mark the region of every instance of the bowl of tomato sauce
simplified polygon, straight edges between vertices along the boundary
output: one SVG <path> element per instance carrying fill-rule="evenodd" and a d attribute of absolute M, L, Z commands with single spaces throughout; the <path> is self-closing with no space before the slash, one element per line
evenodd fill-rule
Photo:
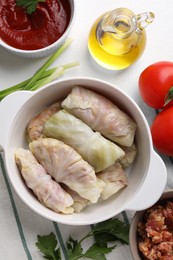
<path fill-rule="evenodd" d="M 30 4 L 23 0 L 0 0 L 0 45 L 5 48 L 9 51 L 17 55 L 24 57 L 31 58 L 35 58 L 44 57 L 49 55 L 55 51 L 65 41 L 68 36 L 72 26 L 74 20 L 75 8 L 74 0 L 46 0 L 34 1 Z"/>

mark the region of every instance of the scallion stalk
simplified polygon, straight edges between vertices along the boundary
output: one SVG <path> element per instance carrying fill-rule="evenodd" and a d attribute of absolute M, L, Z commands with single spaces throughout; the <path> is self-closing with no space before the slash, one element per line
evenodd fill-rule
<path fill-rule="evenodd" d="M 75 62 L 67 64 L 60 66 L 59 66 L 48 76 L 47 77 L 40 80 L 33 85 L 34 86 L 29 89 L 32 91 L 33 91 L 42 87 L 47 84 L 51 82 L 62 75 L 65 71 L 66 70 L 75 66 L 79 65 L 79 63 L 78 62 Z"/>
<path fill-rule="evenodd" d="M 1 95 L 7 93 L 7 92 L 11 92 L 22 89 L 26 86 L 26 84 L 32 79 L 30 78 L 13 86 L 2 90 L 0 92 L 0 98 L 1 96 Z M 52 68 L 48 70 L 43 73 L 41 79 L 43 79 L 48 76 L 52 74 L 56 69 L 56 67 L 54 68 Z"/>
<path fill-rule="evenodd" d="M 34 75 L 31 79 L 26 85 L 24 88 L 26 90 L 30 90 L 31 86 L 32 88 L 33 86 L 41 76 L 46 70 L 60 55 L 71 43 L 72 41 L 71 39 L 67 39 L 64 43 L 64 44 L 59 47 L 58 49 L 48 60 Z"/>
<path fill-rule="evenodd" d="M 34 76 L 17 84 L 13 86 L 0 91 L 0 100 L 1 100 L 8 95 L 16 91 L 23 90 L 28 90 L 33 91 L 49 83 L 63 74 L 66 70 L 75 66 L 79 65 L 79 63 L 78 62 L 74 62 L 59 66 L 49 69 L 47 69 L 59 56 L 69 45 L 72 41 L 73 40 L 69 39 L 51 56 L 48 60 L 34 75 Z"/>

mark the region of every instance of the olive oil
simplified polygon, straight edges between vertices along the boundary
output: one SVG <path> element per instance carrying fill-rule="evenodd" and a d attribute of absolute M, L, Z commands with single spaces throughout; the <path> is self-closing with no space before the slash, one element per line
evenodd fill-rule
<path fill-rule="evenodd" d="M 99 41 L 97 36 L 98 32 L 97 31 L 99 22 L 101 18 L 98 18 L 95 22 L 90 31 L 88 41 L 88 48 L 91 55 L 96 62 L 103 67 L 107 69 L 114 70 L 119 70 L 124 69 L 128 67 L 138 59 L 142 54 L 145 48 L 146 42 L 146 34 L 144 29 L 138 34 L 132 34 L 125 38 L 121 38 L 117 39 L 117 35 L 109 32 L 102 32 L 101 38 L 101 42 Z M 120 31 L 125 32 L 127 26 L 123 26 L 124 22 L 122 20 L 120 26 Z"/>

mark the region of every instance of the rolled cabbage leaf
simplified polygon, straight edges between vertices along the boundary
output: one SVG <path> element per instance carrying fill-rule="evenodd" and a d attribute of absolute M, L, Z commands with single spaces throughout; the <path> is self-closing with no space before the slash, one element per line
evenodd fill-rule
<path fill-rule="evenodd" d="M 135 143 L 133 143 L 132 146 L 128 147 L 122 146 L 121 147 L 125 153 L 125 156 L 119 160 L 119 161 L 123 167 L 123 168 L 127 168 L 128 167 L 132 164 L 135 159 L 137 152 L 137 147 Z"/>
<path fill-rule="evenodd" d="M 42 137 L 43 128 L 46 121 L 55 113 L 61 109 L 61 103 L 60 101 L 53 104 L 45 109 L 40 113 L 30 120 L 27 126 L 26 130 L 26 134 L 28 142 L 35 140 L 41 137 Z"/>
<path fill-rule="evenodd" d="M 135 133 L 136 129 L 136 124 L 132 118 L 120 109 L 114 104 L 109 100 L 103 96 L 96 93 L 90 90 L 79 86 L 75 86 L 70 93 L 64 100 L 61 105 L 67 111 L 80 119 L 94 130 L 100 132 L 104 136 L 113 141 L 124 146 L 131 146 L 134 140 Z"/>
<path fill-rule="evenodd" d="M 60 111 L 56 113 L 45 123 L 43 133 L 46 137 L 50 137 L 58 139 L 62 141 L 75 149 L 89 164 L 93 166 L 96 172 L 102 171 L 115 163 L 115 161 L 123 157 L 125 153 L 121 148 L 114 143 L 103 137 L 99 132 L 95 132 L 87 125 L 79 119 L 64 110 L 60 110 Z"/>
<path fill-rule="evenodd" d="M 61 184 L 61 185 L 65 191 L 69 194 L 70 194 L 74 201 L 73 205 L 74 211 L 74 212 L 79 213 L 84 209 L 92 203 L 88 200 L 82 197 L 76 192 L 73 190 L 72 190 L 67 186 L 63 184 Z"/>
<path fill-rule="evenodd" d="M 117 162 L 112 166 L 97 174 L 97 177 L 104 181 L 105 183 L 105 185 L 101 194 L 101 199 L 105 200 L 107 199 L 119 191 L 119 190 L 128 185 L 128 180 L 122 167 L 120 163 L 118 162 Z"/>
<path fill-rule="evenodd" d="M 80 154 L 76 152 L 73 148 L 67 145 L 61 141 L 51 138 L 40 138 L 30 143 L 29 146 L 32 152 L 35 156 L 41 165 L 45 168 L 46 172 L 52 176 L 57 182 L 66 184 L 69 188 L 75 191 L 82 197 L 92 202 L 93 203 L 97 202 L 104 185 L 104 182 L 97 178 L 93 167 L 83 160 Z"/>
<path fill-rule="evenodd" d="M 32 189 L 34 193 L 38 199 L 42 204 L 48 208 L 49 208 L 56 212 L 61 212 L 67 214 L 73 213 L 74 211 L 73 207 L 72 206 L 74 202 L 71 196 L 64 190 L 61 187 L 57 182 L 52 179 L 50 175 L 48 175 L 42 165 L 40 165 L 34 156 L 31 152 L 31 151 L 23 149 L 24 148 L 18 148 L 15 152 L 15 160 L 18 167 L 25 181 L 28 188 Z"/>

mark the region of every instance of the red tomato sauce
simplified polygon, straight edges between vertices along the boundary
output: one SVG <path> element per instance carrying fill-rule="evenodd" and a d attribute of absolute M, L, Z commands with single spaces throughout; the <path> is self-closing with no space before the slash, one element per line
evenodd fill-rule
<path fill-rule="evenodd" d="M 35 12 L 31 14 L 27 14 L 23 7 L 16 6 L 16 0 L 0 0 L 0 37 L 4 42 L 13 47 L 24 50 L 36 50 L 47 46 L 53 43 L 62 36 L 66 29 L 69 23 L 71 15 L 70 6 L 69 2 L 66 0 L 46 0 L 46 2 L 39 2 Z"/>

